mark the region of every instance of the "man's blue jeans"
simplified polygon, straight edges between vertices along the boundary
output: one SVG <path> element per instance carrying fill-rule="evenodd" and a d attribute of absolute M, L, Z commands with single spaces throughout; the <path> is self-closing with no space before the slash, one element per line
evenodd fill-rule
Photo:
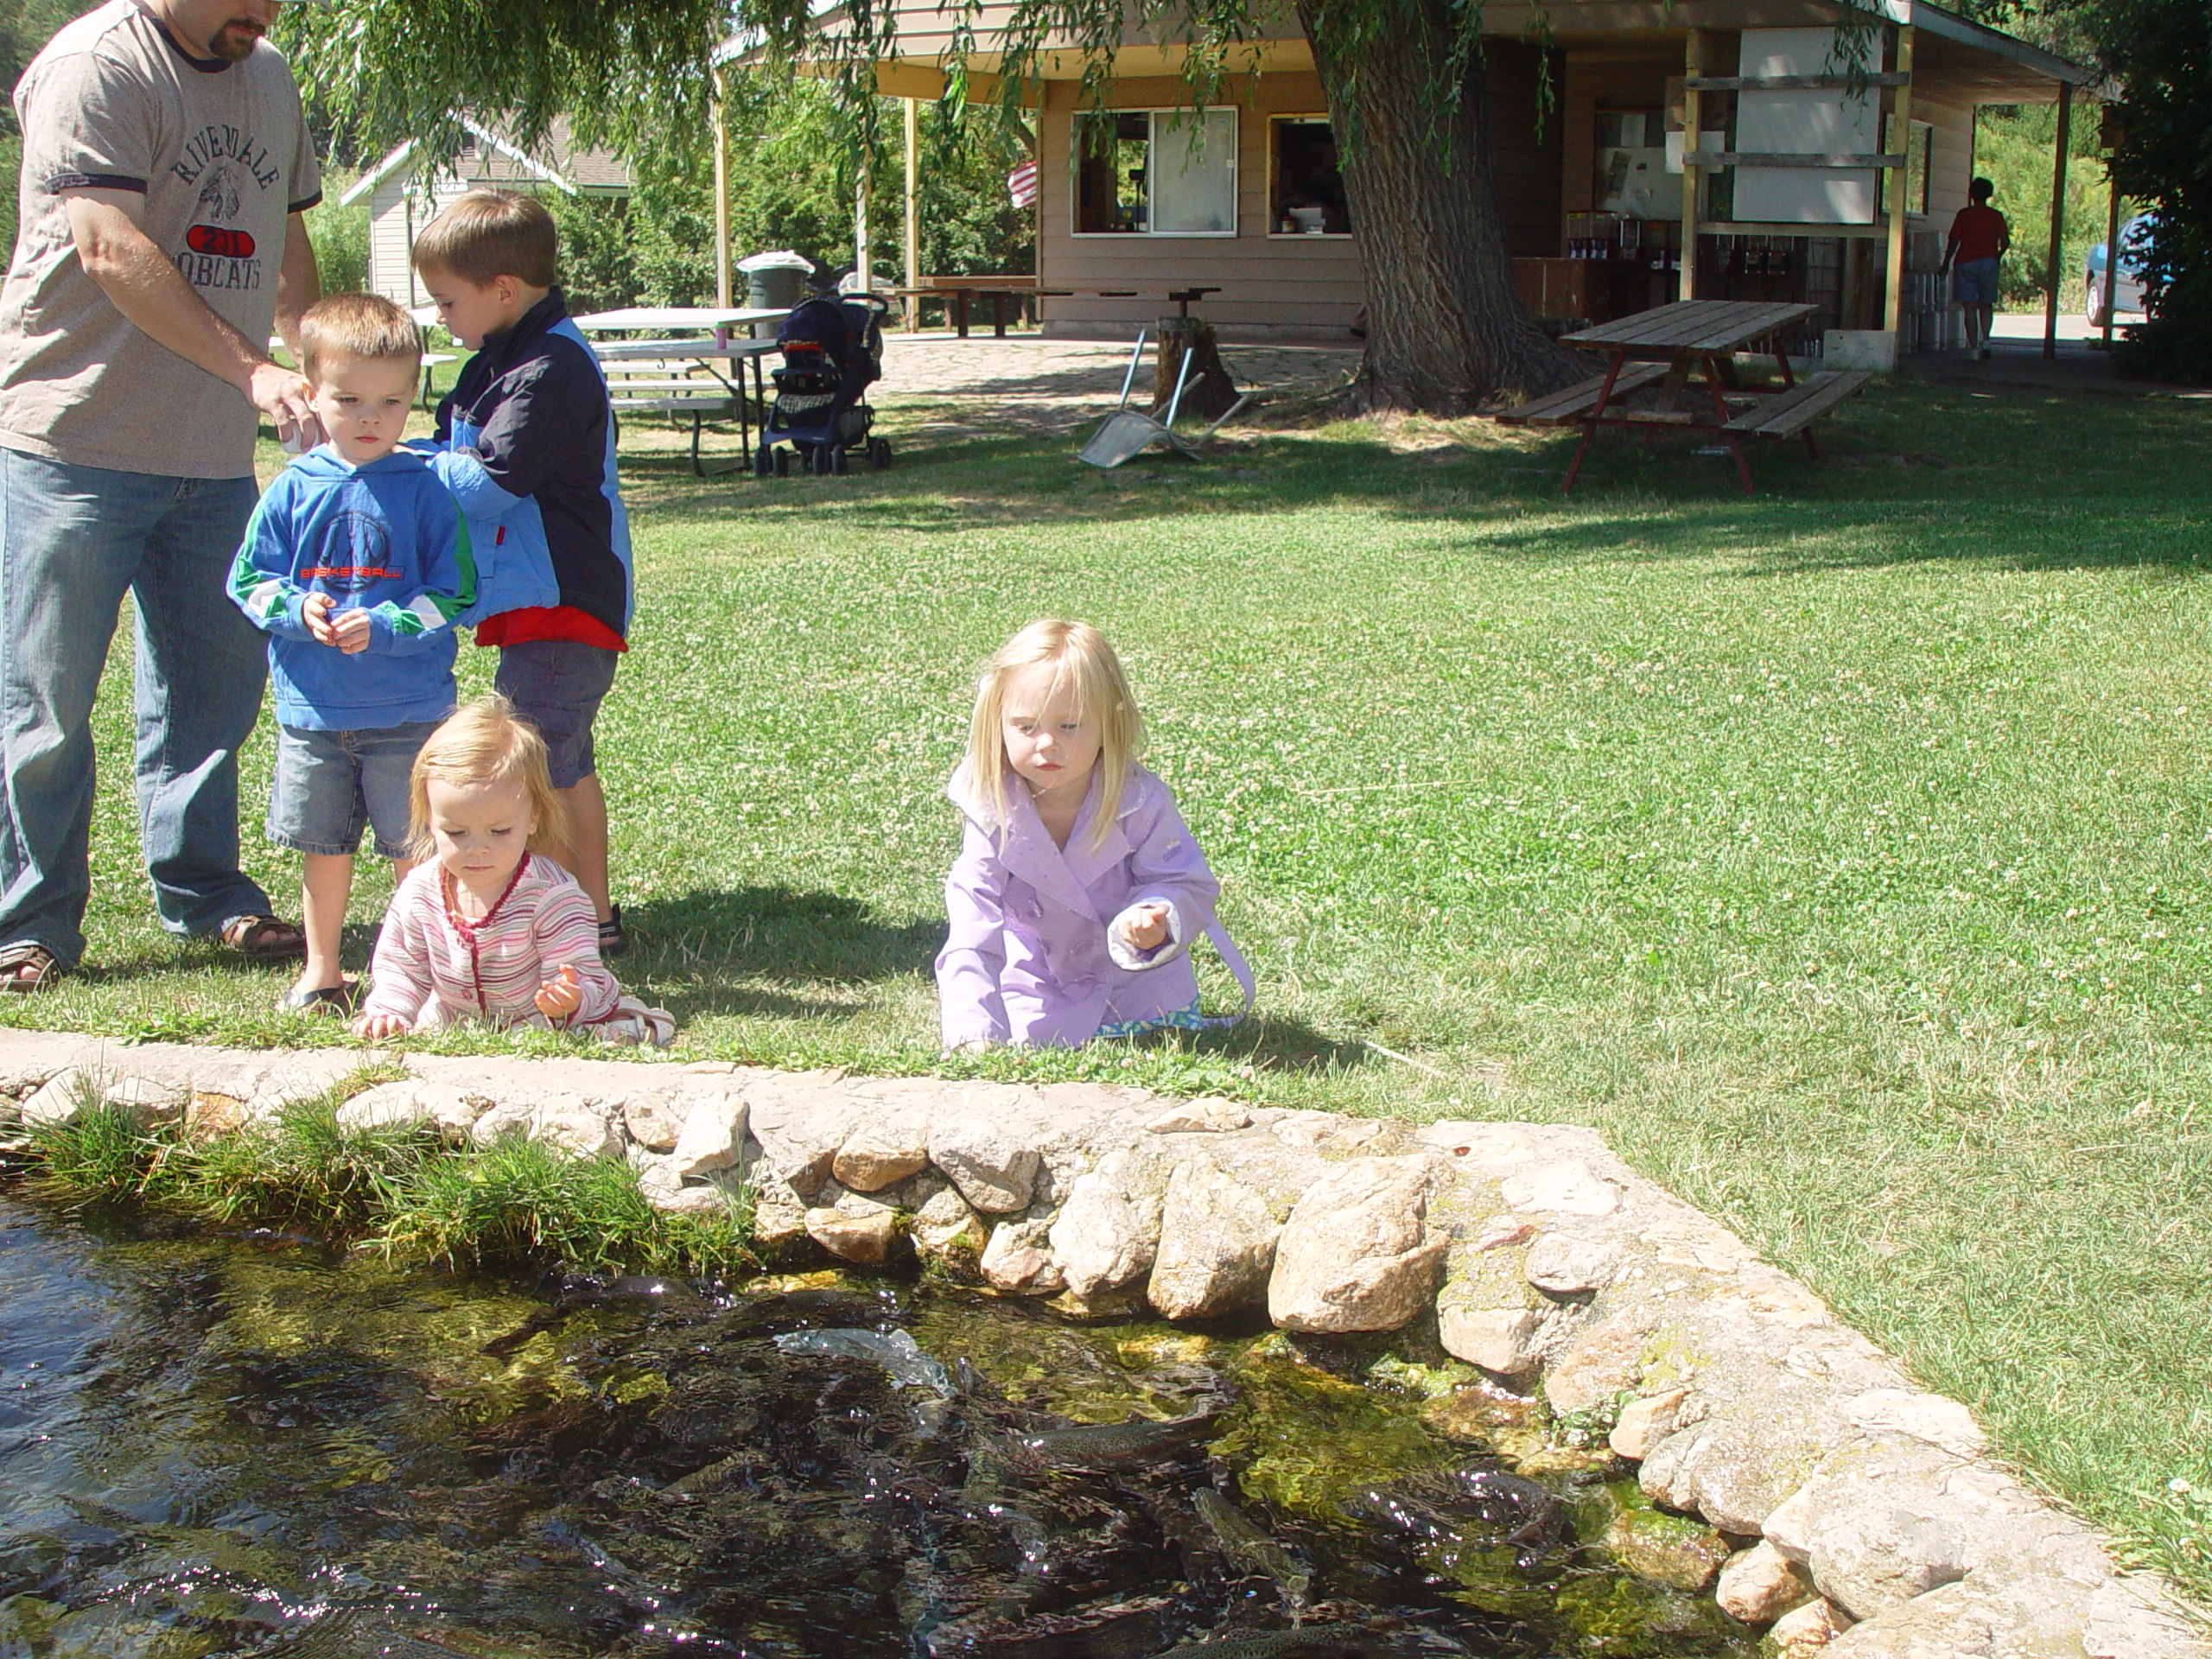
<path fill-rule="evenodd" d="M 77 467 L 0 447 L 0 946 L 33 941 L 73 968 L 82 956 L 95 773 L 90 714 L 124 593 L 136 598 L 137 770 L 142 847 L 162 925 L 174 935 L 211 935 L 231 918 L 270 911 L 264 890 L 239 872 L 236 753 L 257 721 L 266 677 L 265 641 L 227 596 L 227 575 L 258 493 L 253 479 L 198 480 Z"/>

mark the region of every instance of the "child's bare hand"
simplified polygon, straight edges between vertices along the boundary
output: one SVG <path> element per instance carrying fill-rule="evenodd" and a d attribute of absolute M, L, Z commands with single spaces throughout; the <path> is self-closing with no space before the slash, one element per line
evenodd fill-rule
<path fill-rule="evenodd" d="M 411 1028 L 409 1021 L 398 1015 L 389 1014 L 366 1014 L 357 1018 L 352 1022 L 350 1029 L 356 1037 L 369 1039 L 378 1039 L 404 1035 Z"/>
<path fill-rule="evenodd" d="M 989 1052 L 1001 1046 L 995 1040 L 988 1038 L 971 1039 L 957 1046 L 953 1052 L 960 1055 L 976 1056 Z"/>
<path fill-rule="evenodd" d="M 580 979 L 573 965 L 563 963 L 555 977 L 543 982 L 534 998 L 536 1007 L 550 1021 L 559 1023 L 569 1020 L 582 1007 L 582 995 Z"/>
<path fill-rule="evenodd" d="M 1122 939 L 1135 951 L 1150 950 L 1165 943 L 1167 938 L 1167 911 L 1166 906 L 1154 903 L 1130 907 L 1118 921 Z"/>
<path fill-rule="evenodd" d="M 307 596 L 302 606 L 302 620 L 316 643 L 331 646 L 338 645 L 335 632 L 328 619 L 333 602 L 331 595 L 322 593 L 312 593 Z"/>
<path fill-rule="evenodd" d="M 360 608 L 341 613 L 331 625 L 332 644 L 346 654 L 358 654 L 366 651 L 371 640 L 371 619 L 368 612 Z"/>

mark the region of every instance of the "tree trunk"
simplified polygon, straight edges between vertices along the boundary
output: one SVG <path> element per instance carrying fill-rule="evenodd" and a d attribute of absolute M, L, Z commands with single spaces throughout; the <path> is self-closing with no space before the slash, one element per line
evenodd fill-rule
<path fill-rule="evenodd" d="M 1235 383 L 1220 359 L 1216 332 L 1211 324 L 1191 317 L 1163 317 L 1159 321 L 1154 397 L 1152 412 L 1163 419 L 1174 397 L 1175 388 L 1185 353 L 1192 361 L 1183 385 L 1178 412 L 1206 422 L 1225 414 L 1238 400 Z"/>
<path fill-rule="evenodd" d="M 1365 279 L 1368 328 L 1364 357 L 1347 396 L 1356 411 L 1412 410 L 1446 416 L 1561 389 L 1592 375 L 1590 359 L 1546 338 L 1518 301 L 1495 188 L 1485 66 L 1475 55 L 1459 77 L 1457 106 L 1444 108 L 1437 66 L 1446 60 L 1457 11 L 1444 0 L 1405 0 L 1384 9 L 1389 25 L 1357 29 L 1351 40 L 1332 24 L 1347 11 L 1320 0 L 1298 0 L 1298 14 L 1313 50 L 1336 133 L 1354 236 Z"/>

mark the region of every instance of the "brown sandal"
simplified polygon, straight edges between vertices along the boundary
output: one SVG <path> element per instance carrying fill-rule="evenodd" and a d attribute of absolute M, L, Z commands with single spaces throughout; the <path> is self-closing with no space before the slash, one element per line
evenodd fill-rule
<path fill-rule="evenodd" d="M 254 962 L 270 962 L 303 958 L 307 950 L 304 935 L 298 927 L 269 913 L 236 916 L 225 922 L 216 936 L 223 946 Z"/>
<path fill-rule="evenodd" d="M 67 972 L 50 950 L 36 943 L 25 941 L 0 950 L 0 995 L 29 995 L 49 989 Z"/>

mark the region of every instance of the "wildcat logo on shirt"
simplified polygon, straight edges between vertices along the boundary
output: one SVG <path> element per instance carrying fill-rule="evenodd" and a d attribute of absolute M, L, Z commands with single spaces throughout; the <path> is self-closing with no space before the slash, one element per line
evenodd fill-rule
<path fill-rule="evenodd" d="M 308 563 L 298 569 L 296 579 L 335 594 L 361 593 L 377 581 L 399 579 L 404 573 L 388 565 L 390 545 L 387 527 L 377 518 L 365 513 L 346 512 L 337 515 L 327 527 Z"/>
<path fill-rule="evenodd" d="M 265 191 L 278 183 L 282 175 L 265 149 L 237 127 L 210 124 L 188 140 L 171 172 L 184 183 L 200 187 L 194 212 L 204 222 L 194 224 L 186 234 L 186 251 L 175 256 L 175 264 L 188 281 L 200 289 L 257 290 L 263 286 L 264 272 L 254 238 L 248 231 L 222 223 L 238 219 L 245 207 L 248 188 Z"/>

